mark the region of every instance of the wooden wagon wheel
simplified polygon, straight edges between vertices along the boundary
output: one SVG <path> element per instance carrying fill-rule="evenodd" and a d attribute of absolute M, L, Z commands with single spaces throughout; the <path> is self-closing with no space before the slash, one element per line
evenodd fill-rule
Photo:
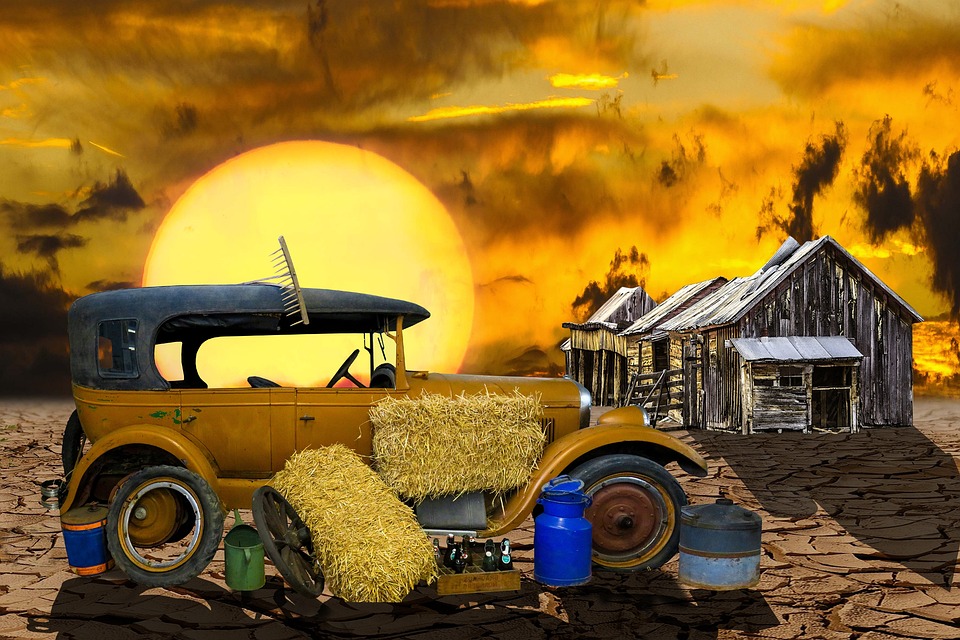
<path fill-rule="evenodd" d="M 267 555 L 290 586 L 299 593 L 308 597 L 317 597 L 323 591 L 324 578 L 315 555 L 309 530 L 292 506 L 288 503 L 280 493 L 270 486 L 263 486 L 254 492 L 252 507 L 253 517 Z"/>

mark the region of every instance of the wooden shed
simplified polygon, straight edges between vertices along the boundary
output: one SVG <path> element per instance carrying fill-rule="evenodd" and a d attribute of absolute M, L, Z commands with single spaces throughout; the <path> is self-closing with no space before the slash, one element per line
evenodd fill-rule
<path fill-rule="evenodd" d="M 733 279 L 643 334 L 641 342 L 650 342 L 651 352 L 657 335 L 668 334 L 672 343 L 689 345 L 688 357 L 697 361 L 701 374 L 684 379 L 685 388 L 695 384 L 700 406 L 686 417 L 688 425 L 748 433 L 759 428 L 798 428 L 798 414 L 783 417 L 778 427 L 774 413 L 792 392 L 771 390 L 796 386 L 806 394 L 803 428 L 844 430 L 867 426 L 912 424 L 912 324 L 923 320 L 914 309 L 828 235 L 801 245 L 790 237 L 764 266 L 749 277 Z M 770 343 L 769 338 L 810 338 L 840 337 L 849 344 L 819 340 Z M 796 347 L 825 350 L 812 357 Z M 798 359 L 787 349 L 788 344 L 806 357 Z M 765 338 L 768 354 L 757 356 Z"/>
<path fill-rule="evenodd" d="M 626 388 L 627 366 L 627 339 L 620 335 L 621 331 L 656 306 L 656 302 L 640 287 L 622 287 L 583 323 L 564 323 L 562 327 L 570 329 L 572 335 L 560 347 L 565 353 L 567 375 L 581 383 L 591 392 L 594 404 L 617 405 Z"/>
<path fill-rule="evenodd" d="M 659 380 L 658 373 L 665 372 L 661 383 L 668 397 L 664 412 L 674 420 L 683 423 L 688 422 L 686 415 L 697 402 L 696 396 L 680 401 L 684 376 L 699 376 L 699 369 L 688 367 L 685 373 L 684 350 L 690 346 L 683 343 L 683 337 L 678 334 L 673 335 L 659 328 L 661 324 L 694 305 L 727 282 L 725 277 L 718 277 L 705 281 L 686 285 L 663 301 L 655 308 L 639 318 L 620 334 L 626 340 L 627 358 L 628 396 L 636 394 L 643 396 Z M 655 419 L 659 418 L 657 407 L 649 406 Z M 690 387 L 695 390 L 702 385 L 695 383 Z M 626 403 L 635 402 L 631 398 L 625 397 Z"/>
<path fill-rule="evenodd" d="M 863 356 L 847 338 L 840 336 L 830 337 L 793 336 L 789 337 L 735 338 L 730 342 L 742 360 L 741 373 L 743 433 L 764 431 L 859 430 L 858 409 L 858 383 L 860 366 Z"/>

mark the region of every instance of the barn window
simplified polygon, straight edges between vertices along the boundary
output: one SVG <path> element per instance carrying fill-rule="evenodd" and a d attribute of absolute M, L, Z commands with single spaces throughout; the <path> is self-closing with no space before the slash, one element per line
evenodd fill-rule
<path fill-rule="evenodd" d="M 779 387 L 796 387 L 803 386 L 803 371 L 801 367 L 785 366 L 779 368 Z"/>
<path fill-rule="evenodd" d="M 669 342 L 666 338 L 653 343 L 653 371 L 662 371 L 668 369 L 669 359 Z"/>
<path fill-rule="evenodd" d="M 813 373 L 813 387 L 850 387 L 850 375 L 851 367 L 829 366 L 819 366 L 814 368 Z"/>

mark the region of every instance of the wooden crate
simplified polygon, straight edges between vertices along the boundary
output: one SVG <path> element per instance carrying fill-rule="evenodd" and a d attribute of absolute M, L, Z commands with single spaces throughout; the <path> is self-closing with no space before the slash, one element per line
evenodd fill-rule
<path fill-rule="evenodd" d="M 457 574 L 448 568 L 442 567 L 436 585 L 438 595 L 442 596 L 449 595 L 490 592 L 515 591 L 520 590 L 520 571 L 515 569 L 503 571 L 484 572 L 480 567 L 468 566 L 463 573 Z"/>

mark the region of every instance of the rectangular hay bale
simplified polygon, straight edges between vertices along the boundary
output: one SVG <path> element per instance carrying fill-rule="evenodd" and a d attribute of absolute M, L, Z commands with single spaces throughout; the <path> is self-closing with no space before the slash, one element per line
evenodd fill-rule
<path fill-rule="evenodd" d="M 485 393 L 453 396 L 425 393 L 413 398 L 385 398 L 369 409 L 373 429 L 373 456 L 380 476 L 403 497 L 415 500 L 474 491 L 506 492 L 528 482 L 547 440 L 541 422 L 543 411 L 538 396 L 526 396 L 515 390 L 512 395 Z"/>
<path fill-rule="evenodd" d="M 437 567 L 431 542 L 420 527 L 411 508 L 399 500 L 395 492 L 352 450 L 341 444 L 316 449 L 308 449 L 294 454 L 270 483 L 295 509 L 309 529 L 316 557 L 325 578 L 326 585 L 334 595 L 351 602 L 399 602 L 421 581 L 431 582 L 437 575 Z"/>

